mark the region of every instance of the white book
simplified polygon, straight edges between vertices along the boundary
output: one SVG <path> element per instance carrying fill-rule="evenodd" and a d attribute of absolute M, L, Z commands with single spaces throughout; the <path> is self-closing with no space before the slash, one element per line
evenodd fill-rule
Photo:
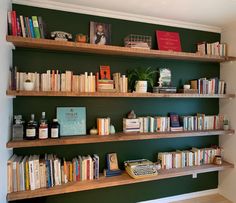
<path fill-rule="evenodd" d="M 61 91 L 66 91 L 66 76 L 63 72 L 61 75 Z"/>
<path fill-rule="evenodd" d="M 84 91 L 84 92 L 88 92 L 88 72 L 85 72 L 84 77 L 84 88 L 85 86 Z"/>
<path fill-rule="evenodd" d="M 58 159 L 54 159 L 56 160 L 53 160 L 54 174 L 55 185 L 59 185 L 59 178 L 58 163 Z"/>
<path fill-rule="evenodd" d="M 34 163 L 33 156 L 30 156 L 29 159 L 29 173 L 30 187 L 31 190 L 35 190 L 36 188 L 35 182 L 34 169 Z"/>
<path fill-rule="evenodd" d="M 26 159 L 29 157 L 26 156 L 21 160 L 20 165 L 20 191 L 25 191 L 25 165 Z"/>
<path fill-rule="evenodd" d="M 22 34 L 23 37 L 26 37 L 25 27 L 24 20 L 22 15 L 18 16 L 20 17 L 20 22 Z"/>
<path fill-rule="evenodd" d="M 35 183 L 35 189 L 39 189 L 40 187 L 40 181 L 39 166 L 39 155 L 34 155 L 33 160 L 34 158 L 34 169 Z"/>
<path fill-rule="evenodd" d="M 46 91 L 51 91 L 51 71 L 49 70 L 47 70 L 47 80 L 46 85 L 47 83 L 46 87 Z"/>
<path fill-rule="evenodd" d="M 13 174 L 13 163 L 14 161 L 17 157 L 15 154 L 11 156 L 11 157 L 7 162 L 7 173 L 8 171 L 7 175 L 8 185 L 7 192 L 9 193 L 13 192 L 13 179 L 14 181 Z"/>

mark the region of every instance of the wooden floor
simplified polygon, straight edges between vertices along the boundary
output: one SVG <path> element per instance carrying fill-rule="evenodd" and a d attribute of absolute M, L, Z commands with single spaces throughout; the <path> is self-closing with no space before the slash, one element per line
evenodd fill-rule
<path fill-rule="evenodd" d="M 180 201 L 175 201 L 171 203 L 232 203 L 232 202 L 226 199 L 226 198 L 219 194 L 214 194 L 216 195 L 210 195 L 196 198 Z"/>

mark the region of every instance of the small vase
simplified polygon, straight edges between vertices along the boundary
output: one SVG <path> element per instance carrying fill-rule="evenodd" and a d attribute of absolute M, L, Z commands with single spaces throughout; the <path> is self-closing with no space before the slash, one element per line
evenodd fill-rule
<path fill-rule="evenodd" d="M 147 91 L 147 81 L 136 81 L 135 91 L 138 93 L 146 93 Z"/>

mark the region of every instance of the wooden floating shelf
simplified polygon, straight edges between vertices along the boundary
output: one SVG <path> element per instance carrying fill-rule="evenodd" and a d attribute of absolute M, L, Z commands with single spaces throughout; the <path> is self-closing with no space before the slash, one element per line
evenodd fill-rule
<path fill-rule="evenodd" d="M 72 42 L 62 41 L 58 41 L 47 39 L 43 39 L 25 38 L 17 36 L 7 36 L 6 39 L 9 42 L 11 42 L 17 47 L 31 48 L 42 49 L 59 51 L 80 52 L 111 55 L 130 56 L 149 58 L 162 58 L 167 59 L 186 60 L 197 61 L 216 62 L 220 62 L 231 61 L 236 59 L 236 57 L 224 57 L 208 55 L 202 55 L 194 53 L 182 52 L 165 51 L 155 50 L 148 50 L 131 48 L 125 47 L 105 45 L 100 45 L 84 43 Z"/>
<path fill-rule="evenodd" d="M 189 137 L 207 136 L 216 135 L 227 135 L 234 134 L 234 130 L 226 130 L 228 131 L 220 130 L 208 130 L 204 131 L 193 131 L 173 132 L 151 133 L 138 133 L 132 134 L 118 133 L 114 135 L 102 136 L 94 135 L 78 136 L 74 136 L 62 137 L 59 139 L 36 140 L 26 140 L 10 141 L 6 144 L 7 148 L 15 148 L 38 147 L 48 146 L 69 145 L 81 144 L 100 143 L 107 142 L 130 141 L 140 140 L 161 139 L 166 138 Z"/>
<path fill-rule="evenodd" d="M 9 96 L 35 96 L 56 97 L 110 97 L 131 98 L 234 98 L 236 94 L 196 94 L 176 93 L 127 93 L 121 93 L 115 92 L 117 93 L 103 92 L 95 92 L 91 93 L 83 92 L 63 92 L 43 91 L 19 91 L 9 90 L 5 93 Z"/>
<path fill-rule="evenodd" d="M 219 171 L 234 167 L 235 165 L 225 162 L 221 165 L 217 165 L 211 164 L 198 166 L 188 167 L 177 169 L 159 170 L 159 174 L 155 177 L 139 179 L 135 179 L 131 178 L 125 171 L 122 175 L 113 177 L 106 177 L 102 176 L 97 180 L 73 182 L 62 185 L 49 188 L 43 188 L 31 191 L 14 192 L 7 194 L 7 200 L 9 201 L 27 199 L 39 197 L 55 195 L 76 192 L 90 190 L 110 187 L 126 185 L 144 182 L 171 178 L 183 176 L 194 175 L 202 173 L 212 172 L 215 171 Z"/>

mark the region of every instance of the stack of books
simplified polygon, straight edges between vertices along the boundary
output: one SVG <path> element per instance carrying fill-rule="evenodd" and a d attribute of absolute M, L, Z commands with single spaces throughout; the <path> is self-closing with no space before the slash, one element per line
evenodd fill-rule
<path fill-rule="evenodd" d="M 26 37 L 33 38 L 44 38 L 46 37 L 45 26 L 44 24 L 41 16 L 24 17 L 23 15 L 17 16 L 16 11 L 9 11 L 8 14 L 8 33 L 9 35 Z"/>
<path fill-rule="evenodd" d="M 181 118 L 182 120 L 184 132 L 185 131 L 204 130 L 212 130 L 223 129 L 224 121 L 224 115 L 208 115 L 208 116 L 204 114 L 198 114 L 195 116 L 184 116 Z"/>
<path fill-rule="evenodd" d="M 140 121 L 137 117 L 137 119 L 129 119 L 123 118 L 123 132 L 127 133 L 134 132 L 140 132 Z"/>
<path fill-rule="evenodd" d="M 191 148 L 193 149 L 181 151 L 179 150 L 172 152 L 164 152 L 158 153 L 158 159 L 160 160 L 162 169 L 182 168 L 189 166 L 198 166 L 204 164 L 209 164 L 213 163 L 214 157 L 217 155 L 221 155 L 221 149 L 219 148 L 200 148 L 202 149 L 196 148 Z"/>
<path fill-rule="evenodd" d="M 110 118 L 97 118 L 97 123 L 98 135 L 109 135 L 110 133 Z"/>
<path fill-rule="evenodd" d="M 198 89 L 198 93 L 201 94 L 225 94 L 226 92 L 226 84 L 224 80 L 220 80 L 217 78 L 213 78 L 209 79 L 205 78 L 201 78 L 197 80 L 192 80 L 190 81 L 191 87 L 191 89 Z"/>
<path fill-rule="evenodd" d="M 97 179 L 99 178 L 99 157 L 95 154 L 91 156 L 79 156 L 75 157 L 72 161 L 68 161 L 59 158 L 55 155 L 51 154 L 45 154 L 43 158 L 38 155 L 24 156 L 26 157 L 14 155 L 9 159 L 7 163 L 8 179 L 8 193 L 29 190 L 33 190 L 41 188 L 48 188 L 64 184 L 70 182 Z"/>
<path fill-rule="evenodd" d="M 169 87 L 153 87 L 153 93 L 176 93 L 177 91 L 177 87 L 167 86 Z"/>

